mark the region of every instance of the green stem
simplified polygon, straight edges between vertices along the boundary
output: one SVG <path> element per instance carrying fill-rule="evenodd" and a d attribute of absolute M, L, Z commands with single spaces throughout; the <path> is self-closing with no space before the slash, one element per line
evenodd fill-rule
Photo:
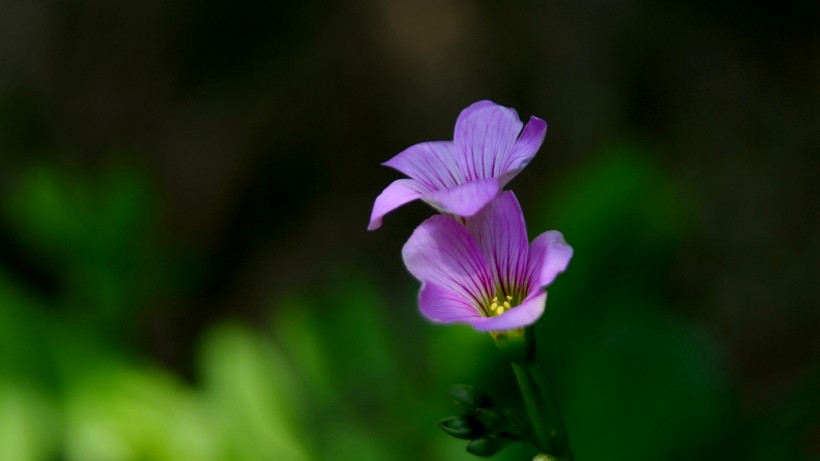
<path fill-rule="evenodd" d="M 524 399 L 538 448 L 547 454 L 554 456 L 562 460 L 572 461 L 573 457 L 570 450 L 563 422 L 559 408 L 546 380 L 538 366 L 532 362 L 526 363 L 519 363 L 513 362 L 512 366 Z"/>

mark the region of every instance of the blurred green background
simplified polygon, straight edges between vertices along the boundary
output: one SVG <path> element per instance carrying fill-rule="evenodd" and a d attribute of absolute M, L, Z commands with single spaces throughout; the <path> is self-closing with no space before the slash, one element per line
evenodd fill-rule
<path fill-rule="evenodd" d="M 416 203 L 390 214 L 378 232 L 365 231 L 373 199 L 398 174 L 378 165 L 415 142 L 449 138 L 460 109 L 485 97 L 549 121 L 546 143 L 529 167 L 512 184 L 527 215 L 531 235 L 558 228 L 577 251 L 569 269 L 552 285 L 547 311 L 537 326 L 540 361 L 554 385 L 578 461 L 726 459 L 761 460 L 816 460 L 820 458 L 820 198 L 818 190 L 820 131 L 820 9 L 817 2 L 729 2 L 384 0 L 327 2 L 57 1 L 1 0 L 0 27 L 0 461 L 156 461 L 469 460 L 463 442 L 447 437 L 434 422 L 457 412 L 445 396 L 450 384 L 469 383 L 488 390 L 499 400 L 520 409 L 514 377 L 487 337 L 465 327 L 429 325 L 415 310 L 417 284 L 403 268 L 399 249 L 430 208 Z M 530 460 L 533 450 L 522 445 L 502 451 L 497 460 Z"/>

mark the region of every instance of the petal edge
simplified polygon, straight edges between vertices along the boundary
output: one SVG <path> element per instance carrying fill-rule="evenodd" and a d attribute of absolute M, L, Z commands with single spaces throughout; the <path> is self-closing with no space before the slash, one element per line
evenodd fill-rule
<path fill-rule="evenodd" d="M 382 164 L 399 171 L 432 189 L 440 189 L 450 187 L 465 181 L 458 167 L 453 141 L 431 141 L 412 145 Z"/>
<path fill-rule="evenodd" d="M 378 229 L 382 224 L 382 218 L 391 211 L 401 206 L 422 196 L 426 188 L 412 179 L 398 179 L 392 183 L 376 198 L 371 215 L 369 224 L 367 230 L 373 230 Z"/>
<path fill-rule="evenodd" d="M 470 323 L 482 317 L 475 307 L 450 290 L 433 283 L 424 283 L 419 294 L 419 309 L 424 316 L 429 320 L 436 323 Z"/>
<path fill-rule="evenodd" d="M 454 132 L 454 144 L 459 166 L 467 180 L 483 179 L 498 176 L 510 151 L 514 145 L 523 125 L 514 109 L 499 105 L 490 101 L 480 101 L 473 104 L 462 111 L 457 120 Z"/>
<path fill-rule="evenodd" d="M 488 178 L 488 179 L 476 180 L 450 188 L 432 191 L 423 195 L 422 198 L 436 208 L 443 212 L 465 217 L 469 217 L 475 214 L 479 211 L 497 195 L 500 189 L 498 180 L 494 178 Z"/>
<path fill-rule="evenodd" d="M 530 325 L 536 322 L 544 312 L 547 296 L 546 290 L 540 289 L 531 294 L 519 305 L 509 310 L 498 316 L 481 318 L 471 324 L 476 330 L 483 331 L 500 331 L 514 329 Z"/>
<path fill-rule="evenodd" d="M 530 162 L 542 145 L 546 135 L 547 129 L 547 123 L 538 117 L 532 116 L 521 132 L 514 144 L 506 156 L 503 167 L 498 174 L 503 174 L 513 170 L 521 170 Z"/>
<path fill-rule="evenodd" d="M 530 246 L 529 253 L 529 269 L 530 273 L 528 278 L 530 290 L 550 285 L 558 274 L 564 271 L 568 265 L 573 255 L 573 250 L 571 246 L 566 243 L 561 232 L 553 230 L 543 233 L 534 239 Z"/>
<path fill-rule="evenodd" d="M 450 291 L 477 309 L 487 300 L 493 283 L 487 263 L 476 242 L 464 226 L 448 216 L 436 215 L 428 219 L 418 226 L 403 247 L 402 254 L 406 268 L 415 278 L 426 284 L 435 284 Z"/>

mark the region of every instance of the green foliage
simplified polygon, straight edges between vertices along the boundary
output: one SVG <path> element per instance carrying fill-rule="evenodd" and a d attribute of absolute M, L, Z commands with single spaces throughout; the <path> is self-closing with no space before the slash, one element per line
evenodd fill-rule
<path fill-rule="evenodd" d="M 691 210 L 678 189 L 651 160 L 650 152 L 622 149 L 604 153 L 598 161 L 569 180 L 558 190 L 549 215 L 549 225 L 561 229 L 577 251 L 566 274 L 561 276 L 550 293 L 549 313 L 539 327 L 539 342 L 555 374 L 574 452 L 579 460 L 636 460 L 675 459 L 696 454 L 711 443 L 725 422 L 730 407 L 724 380 L 707 335 L 696 324 L 678 315 L 666 292 L 666 268 L 682 246 Z"/>
<path fill-rule="evenodd" d="M 17 177 L 4 201 L 3 216 L 13 232 L 16 245 L 37 263 L 37 268 L 55 280 L 62 307 L 73 311 L 73 315 L 87 324 L 96 324 L 103 330 L 133 318 L 134 311 L 164 287 L 163 280 L 167 279 L 168 261 L 154 239 L 154 214 L 156 206 L 148 183 L 138 172 L 121 167 L 107 170 L 97 178 L 88 178 L 46 166 L 30 167 Z"/>
<path fill-rule="evenodd" d="M 55 407 L 54 402 L 41 392 L 28 386 L 22 382 L 12 380 L 8 375 L 4 376 L 0 375 L 0 459 L 15 461 L 41 460 L 48 459 L 56 450 L 60 430 L 59 413 Z"/>
<path fill-rule="evenodd" d="M 246 460 L 275 459 L 298 461 L 311 459 L 294 424 L 297 415 L 304 412 L 304 397 L 296 382 L 294 370 L 286 363 L 279 350 L 256 335 L 239 326 L 220 326 L 207 337 L 202 349 L 203 403 L 208 412 L 216 433 L 223 435 L 226 440 L 225 451 L 221 459 L 242 461 Z"/>

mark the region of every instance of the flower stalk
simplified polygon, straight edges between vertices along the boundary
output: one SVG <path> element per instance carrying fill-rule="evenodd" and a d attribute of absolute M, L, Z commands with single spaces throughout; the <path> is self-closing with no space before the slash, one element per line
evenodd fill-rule
<path fill-rule="evenodd" d="M 546 379 L 537 364 L 533 362 L 521 363 L 512 362 L 512 367 L 525 403 L 532 428 L 535 441 L 540 450 L 560 460 L 569 461 L 573 459 L 559 407 Z"/>
<path fill-rule="evenodd" d="M 532 429 L 533 443 L 541 450 L 559 460 L 571 460 L 572 458 L 562 417 L 556 400 L 547 380 L 535 361 L 535 340 L 532 326 L 513 330 L 491 333 L 498 349 L 507 357 L 511 364 L 524 400 Z"/>

